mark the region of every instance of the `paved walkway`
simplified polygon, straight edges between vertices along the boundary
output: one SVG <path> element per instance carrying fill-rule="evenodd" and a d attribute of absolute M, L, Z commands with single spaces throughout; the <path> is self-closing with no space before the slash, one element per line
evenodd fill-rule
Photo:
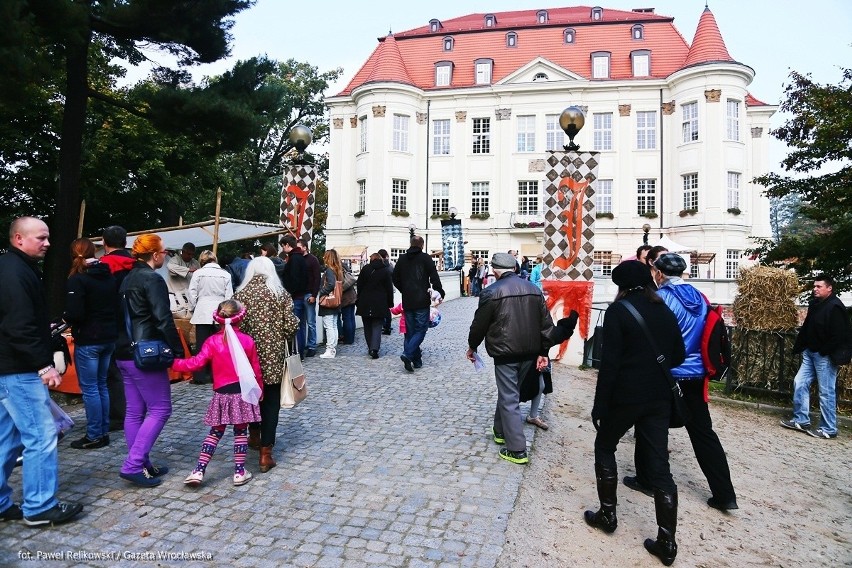
<path fill-rule="evenodd" d="M 60 443 L 60 498 L 85 503 L 84 513 L 76 522 L 50 529 L 30 529 L 19 523 L 0 523 L 0 566 L 37 565 L 24 559 L 39 559 L 51 566 L 101 566 L 115 564 L 114 560 L 100 561 L 93 555 L 106 554 L 126 565 L 225 565 L 235 560 L 246 566 L 377 567 L 495 566 L 503 548 L 507 520 L 517 496 L 524 468 L 499 459 L 489 434 L 496 394 L 490 358 L 485 371 L 477 374 L 464 358 L 467 332 L 476 304 L 475 298 L 464 298 L 442 305 L 442 324 L 428 332 L 424 347 L 424 367 L 409 375 L 398 358 L 403 340 L 399 333 L 384 337 L 380 360 L 368 359 L 361 329 L 356 335 L 356 345 L 340 347 L 336 360 L 308 359 L 306 365 L 310 395 L 298 409 L 282 411 L 275 453 L 279 466 L 264 475 L 257 472 L 257 452 L 249 449 L 248 464 L 256 479 L 239 489 L 232 486 L 232 431 L 227 431 L 199 489 L 187 489 L 182 482 L 194 465 L 207 428 L 201 423 L 211 394 L 211 387 L 182 383 L 173 385 L 174 412 L 152 453 L 155 462 L 172 468 L 161 486 L 151 489 L 135 488 L 117 476 L 126 451 L 121 432 L 114 432 L 112 446 L 86 451 L 70 449 L 68 437 Z M 69 409 L 77 424 L 69 438 L 80 437 L 86 419 L 81 405 Z M 21 480 L 19 469 L 10 479 L 19 501 Z"/>

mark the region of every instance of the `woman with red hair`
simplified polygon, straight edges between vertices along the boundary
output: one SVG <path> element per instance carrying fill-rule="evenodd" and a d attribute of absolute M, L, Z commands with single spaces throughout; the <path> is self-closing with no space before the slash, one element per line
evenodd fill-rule
<path fill-rule="evenodd" d="M 169 470 L 165 467 L 155 467 L 151 461 L 149 454 L 172 411 L 169 377 L 166 370 L 145 370 L 137 368 L 133 359 L 131 341 L 160 339 L 168 343 L 177 358 L 184 358 L 184 353 L 170 308 L 168 289 L 165 280 L 154 271 L 163 266 L 166 254 L 161 238 L 155 234 L 142 234 L 136 238 L 131 251 L 136 260 L 133 268 L 123 281 L 120 291 L 125 315 L 130 325 L 119 325 L 119 338 L 116 349 L 116 363 L 123 376 L 127 405 L 125 421 L 125 436 L 129 451 L 120 473 L 120 477 L 142 487 L 152 487 L 161 484 L 160 477 Z M 128 337 L 127 326 L 131 331 L 132 337 Z"/>

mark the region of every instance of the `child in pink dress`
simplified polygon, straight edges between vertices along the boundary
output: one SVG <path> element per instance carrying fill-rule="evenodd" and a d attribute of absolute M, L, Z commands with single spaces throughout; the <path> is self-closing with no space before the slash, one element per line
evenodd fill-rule
<path fill-rule="evenodd" d="M 391 314 L 400 316 L 399 325 L 399 334 L 406 334 L 406 326 L 403 306 L 401 302 L 395 306 L 389 309 Z"/>
<path fill-rule="evenodd" d="M 202 483 L 206 468 L 228 424 L 234 426 L 234 472 L 233 482 L 235 486 L 245 485 L 253 476 L 244 466 L 248 441 L 247 432 L 249 423 L 261 421 L 259 405 L 247 402 L 241 395 L 240 379 L 234 363 L 232 349 L 242 349 L 247 357 L 259 388 L 263 388 L 259 361 L 254 340 L 237 328 L 245 315 L 245 309 L 237 300 L 226 300 L 220 304 L 212 318 L 223 328 L 205 341 L 199 353 L 192 358 L 174 360 L 173 369 L 177 371 L 196 371 L 211 363 L 214 393 L 203 422 L 211 428 L 202 445 L 197 465 L 184 482 L 188 486 L 197 487 Z M 232 329 L 240 345 L 229 345 L 227 327 Z"/>

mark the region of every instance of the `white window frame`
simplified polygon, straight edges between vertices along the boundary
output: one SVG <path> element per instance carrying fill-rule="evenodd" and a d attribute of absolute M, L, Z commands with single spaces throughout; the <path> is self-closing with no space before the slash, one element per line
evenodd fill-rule
<path fill-rule="evenodd" d="M 490 182 L 471 182 L 471 214 L 478 214 L 489 213 L 490 197 Z"/>
<path fill-rule="evenodd" d="M 742 251 L 738 249 L 727 249 L 726 252 L 725 267 L 726 279 L 734 279 L 738 278 L 739 274 L 740 263 L 742 255 Z"/>
<path fill-rule="evenodd" d="M 490 122 L 490 118 L 486 117 L 484 118 L 474 118 L 472 124 L 473 129 L 472 152 L 474 154 L 490 154 L 490 139 L 491 135 Z"/>
<path fill-rule="evenodd" d="M 443 51 L 448 52 L 453 50 L 454 46 L 454 38 L 449 36 L 444 38 L 443 39 L 442 41 Z"/>
<path fill-rule="evenodd" d="M 493 61 L 489 59 L 487 60 L 477 60 L 475 63 L 475 83 L 478 85 L 490 85 L 492 80 L 492 71 Z"/>
<path fill-rule="evenodd" d="M 392 150 L 402 152 L 408 152 L 408 137 L 410 117 L 406 115 L 397 114 L 393 114 L 393 127 Z"/>
<path fill-rule="evenodd" d="M 566 44 L 574 44 L 576 40 L 576 30 L 572 28 L 568 28 L 563 31 L 563 42 Z"/>
<path fill-rule="evenodd" d="M 436 215 L 449 214 L 450 187 L 449 182 L 434 182 L 432 186 L 431 214 Z"/>
<path fill-rule="evenodd" d="M 451 151 L 451 123 L 450 119 L 437 119 L 433 121 L 433 130 L 432 134 L 433 138 L 433 148 L 432 146 L 433 155 L 450 155 Z"/>
<path fill-rule="evenodd" d="M 399 258 L 407 252 L 408 248 L 391 248 L 389 252 L 389 258 L 394 262 L 398 262 Z"/>
<path fill-rule="evenodd" d="M 612 263 L 612 251 L 600 250 L 595 250 L 593 253 L 593 259 L 592 270 L 594 276 L 603 277 L 607 277 L 611 276 L 613 268 Z"/>
<path fill-rule="evenodd" d="M 633 76 L 638 78 L 649 77 L 650 75 L 650 51 L 644 50 L 636 51 L 631 53 L 632 67 Z"/>
<path fill-rule="evenodd" d="M 448 86 L 451 84 L 452 72 L 452 64 L 442 64 L 440 65 L 436 65 L 436 69 L 435 84 L 439 87 L 444 86 Z"/>
<path fill-rule="evenodd" d="M 568 140 L 567 136 L 559 124 L 559 114 L 549 114 L 545 116 L 546 136 L 546 146 L 545 150 L 559 151 L 563 151 Z"/>
<path fill-rule="evenodd" d="M 727 208 L 730 209 L 735 208 L 740 210 L 741 196 L 740 190 L 741 184 L 741 173 L 737 172 L 727 171 Z"/>
<path fill-rule="evenodd" d="M 636 116 L 636 146 L 638 150 L 652 150 L 656 149 L 657 111 L 637 111 Z"/>
<path fill-rule="evenodd" d="M 592 60 L 592 79 L 608 79 L 610 76 L 610 60 L 611 54 L 608 52 L 596 52 L 591 54 Z"/>
<path fill-rule="evenodd" d="M 534 216 L 540 214 L 540 205 L 539 182 L 536 180 L 520 180 L 518 183 L 518 207 L 517 211 L 518 215 Z"/>
<path fill-rule="evenodd" d="M 682 138 L 684 143 L 690 143 L 699 140 L 699 130 L 698 107 L 697 101 L 681 105 L 682 117 Z"/>
<path fill-rule="evenodd" d="M 613 136 L 612 123 L 613 113 L 593 113 L 593 149 L 596 151 L 611 151 L 613 148 Z"/>
<path fill-rule="evenodd" d="M 362 179 L 363 180 L 358 180 L 358 211 L 366 211 L 366 180 Z"/>
<path fill-rule="evenodd" d="M 392 194 L 391 211 L 407 211 L 407 184 L 408 180 L 394 178 L 392 181 Z"/>
<path fill-rule="evenodd" d="M 536 115 L 522 115 L 517 117 L 517 152 L 535 152 L 536 148 L 535 139 L 536 139 L 535 124 Z"/>
<path fill-rule="evenodd" d="M 613 179 L 599 179 L 594 183 L 595 191 L 594 200 L 596 213 L 613 213 Z"/>
<path fill-rule="evenodd" d="M 506 46 L 512 48 L 517 47 L 518 37 L 517 32 L 510 32 L 506 34 Z"/>
<path fill-rule="evenodd" d="M 690 173 L 682 175 L 683 191 L 683 210 L 698 210 L 699 204 L 699 190 L 698 173 Z"/>
<path fill-rule="evenodd" d="M 727 139 L 733 141 L 740 141 L 740 101 L 733 99 L 727 99 L 726 106 L 726 129 Z"/>
<path fill-rule="evenodd" d="M 650 212 L 656 212 L 656 178 L 641 178 L 637 180 L 636 190 L 637 202 L 637 214 L 640 216 Z"/>
<path fill-rule="evenodd" d="M 360 148 L 360 152 L 368 152 L 368 129 L 367 116 L 365 115 L 359 118 L 359 128 Z"/>

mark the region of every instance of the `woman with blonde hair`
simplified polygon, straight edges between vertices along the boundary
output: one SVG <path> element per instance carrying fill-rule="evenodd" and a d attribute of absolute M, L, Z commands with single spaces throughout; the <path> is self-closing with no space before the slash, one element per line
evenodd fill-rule
<path fill-rule="evenodd" d="M 220 266 L 214 253 L 209 250 L 203 250 L 199 257 L 200 268 L 194 273 L 189 285 L 187 297 L 193 312 L 190 322 L 195 325 L 196 333 L 195 347 L 196 353 L 200 350 L 205 341 L 215 333 L 214 314 L 217 308 L 222 301 L 229 299 L 233 296 L 233 291 L 231 275 Z M 195 373 L 192 382 L 196 384 L 207 384 L 212 383 L 210 365 L 205 365 Z"/>
<path fill-rule="evenodd" d="M 124 432 L 128 448 L 128 455 L 121 468 L 120 477 L 141 487 L 154 487 L 161 483 L 160 477 L 169 470 L 165 467 L 155 467 L 151 461 L 149 453 L 170 416 L 172 409 L 169 377 L 166 370 L 145 370 L 137 368 L 134 362 L 132 342 L 142 340 L 163 340 L 169 345 L 177 358 L 184 358 L 184 352 L 172 315 L 166 282 L 155 270 L 162 267 L 166 258 L 166 251 L 161 238 L 157 234 L 146 233 L 136 237 L 131 252 L 136 261 L 132 269 L 123 280 L 120 290 L 121 299 L 128 324 L 118 325 L 119 339 L 116 346 L 116 363 L 123 377 L 127 404 Z M 127 335 L 128 326 L 133 337 Z"/>
<path fill-rule="evenodd" d="M 321 281 L 321 285 L 318 295 L 319 301 L 322 302 L 323 297 L 329 295 L 334 292 L 336 282 L 343 279 L 343 269 L 337 253 L 334 249 L 328 249 L 323 256 L 324 270 Z M 341 311 L 340 307 L 328 308 L 320 305 L 318 314 L 322 319 L 326 337 L 326 350 L 319 358 L 335 358 L 336 350 L 338 339 L 338 321 Z"/>
<path fill-rule="evenodd" d="M 74 359 L 87 417 L 86 433 L 82 438 L 71 442 L 71 447 L 77 449 L 94 449 L 109 445 L 109 420 L 110 400 L 107 385 L 108 369 L 118 335 L 118 325 L 115 310 L 118 299 L 115 279 L 108 266 L 95 260 L 95 246 L 89 239 L 79 238 L 71 243 L 72 266 L 66 286 L 66 300 L 63 318 L 71 327 L 75 345 Z"/>
<path fill-rule="evenodd" d="M 259 469 L 263 474 L 277 465 L 272 455 L 279 418 L 281 386 L 286 358 L 285 340 L 292 346 L 295 342 L 294 336 L 299 325 L 299 321 L 295 314 L 292 297 L 283 287 L 270 258 L 261 256 L 249 261 L 242 283 L 233 297 L 245 307 L 246 313 L 241 325 L 242 331 L 254 339 L 259 359 L 263 383 L 263 397 L 259 404 L 261 421 L 249 424 L 249 447 L 260 450 Z"/>

